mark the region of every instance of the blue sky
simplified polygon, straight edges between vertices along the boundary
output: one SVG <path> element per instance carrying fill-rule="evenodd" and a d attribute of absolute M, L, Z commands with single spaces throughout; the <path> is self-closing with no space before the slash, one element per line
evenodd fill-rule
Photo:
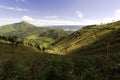
<path fill-rule="evenodd" d="M 119 6 L 120 0 L 0 0 L 0 25 L 8 24 L 16 22 L 18 22 L 23 21 L 21 20 L 27 21 L 36 25 L 42 26 L 51 25 L 80 25 L 93 24 L 97 24 L 111 22 L 114 20 L 120 20 L 120 4 Z"/>

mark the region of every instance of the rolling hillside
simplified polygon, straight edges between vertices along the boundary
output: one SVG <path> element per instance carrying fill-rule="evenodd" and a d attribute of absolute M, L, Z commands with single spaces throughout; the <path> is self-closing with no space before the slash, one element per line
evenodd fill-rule
<path fill-rule="evenodd" d="M 53 48 L 53 50 L 59 54 L 68 54 L 66 53 L 71 54 L 69 53 L 78 54 L 83 54 L 81 53 L 88 54 L 94 54 L 101 53 L 99 54 L 107 53 L 108 50 L 110 52 L 108 53 L 120 52 L 120 42 L 119 44 L 120 38 L 120 21 L 116 21 L 118 22 L 109 23 L 109 24 L 96 25 L 92 25 L 84 27 L 81 29 L 71 34 L 66 37 L 61 37 L 63 38 L 58 39 L 53 43 L 51 44 Z"/>
<path fill-rule="evenodd" d="M 1 36 L 0 41 L 0 80 L 119 80 L 120 78 L 120 72 L 119 74 L 120 66 L 120 37 L 120 21 L 117 22 L 100 25 L 92 25 L 84 27 L 81 29 L 67 36 L 62 37 L 55 40 L 54 38 L 47 38 L 52 36 L 49 34 L 41 35 L 44 37 L 40 37 L 40 35 L 30 35 L 23 38 L 16 38 L 18 39 L 16 40 L 21 42 L 21 39 L 25 45 L 21 45 L 23 44 L 16 45 L 18 44 L 7 44 L 10 43 L 7 39 L 6 41 L 6 37 Z M 43 45 L 45 45 L 49 46 L 45 49 L 43 49 Z M 36 47 L 42 49 L 41 51 L 36 50 L 35 46 Z M 45 43 L 50 43 L 51 41 L 55 41 L 49 45 Z M 8 39 L 10 40 L 14 38 L 10 37 Z M 27 46 L 25 46 L 27 45 L 31 45 L 33 47 Z M 56 31 L 51 31 L 55 34 Z M 53 54 L 48 54 L 50 53 L 55 53 Z M 57 54 L 62 54 L 60 55 L 55 55 Z M 43 36 L 47 35 L 47 37 Z"/>

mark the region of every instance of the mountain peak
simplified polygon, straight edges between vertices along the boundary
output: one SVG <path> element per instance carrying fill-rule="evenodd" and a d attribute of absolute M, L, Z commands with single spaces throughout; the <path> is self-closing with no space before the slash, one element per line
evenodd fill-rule
<path fill-rule="evenodd" d="M 19 22 L 22 23 L 29 23 L 25 21 L 21 21 L 23 22 Z"/>
<path fill-rule="evenodd" d="M 17 23 L 20 24 L 32 26 L 36 26 L 28 22 L 24 21 L 21 22 Z"/>
<path fill-rule="evenodd" d="M 36 28 L 36 26 L 27 22 L 23 21 L 21 22 L 12 24 L 6 25 L 0 27 L 0 34 L 9 34 L 7 33 L 11 34 L 9 33 L 16 35 L 15 31 L 16 32 L 21 34 L 25 32 L 31 31 Z"/>
<path fill-rule="evenodd" d="M 30 23 L 24 21 L 17 23 L 13 24 L 15 29 L 19 30 L 19 31 L 23 30 L 21 31 L 27 30 L 31 28 L 35 28 L 36 26 Z"/>

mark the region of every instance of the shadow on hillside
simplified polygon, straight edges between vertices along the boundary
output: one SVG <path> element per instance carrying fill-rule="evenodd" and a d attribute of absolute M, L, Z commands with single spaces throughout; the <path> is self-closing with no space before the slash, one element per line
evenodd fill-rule
<path fill-rule="evenodd" d="M 98 37 L 98 38 L 94 43 L 87 45 L 89 46 L 82 47 L 80 50 L 79 48 L 74 50 L 70 52 L 70 55 L 75 54 L 82 54 L 80 55 L 84 54 L 82 55 L 91 54 L 103 54 L 110 53 L 108 54 L 116 53 L 120 52 L 120 47 L 119 49 L 120 45 L 120 33 L 119 35 L 120 31 L 120 30 L 112 30 L 112 31 L 106 34 L 101 36 L 102 37 Z"/>

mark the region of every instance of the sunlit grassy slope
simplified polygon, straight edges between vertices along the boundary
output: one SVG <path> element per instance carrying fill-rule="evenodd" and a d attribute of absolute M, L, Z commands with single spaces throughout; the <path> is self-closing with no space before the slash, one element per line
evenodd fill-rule
<path fill-rule="evenodd" d="M 63 38 L 58 39 L 53 43 L 51 44 L 53 48 L 53 50 L 59 54 L 64 54 L 68 53 L 71 54 L 69 53 L 78 54 L 76 53 L 83 54 L 81 53 L 90 54 L 95 54 L 99 53 L 102 54 L 107 52 L 108 49 L 109 53 L 118 52 L 120 52 L 120 41 L 119 43 L 120 39 L 120 21 L 116 21 L 118 22 L 109 23 L 109 24 L 93 25 L 88 26 L 84 27 L 81 29 L 71 34 L 66 37 L 61 37 Z"/>
<path fill-rule="evenodd" d="M 32 35 L 30 36 L 29 36 L 23 39 L 25 40 L 23 42 L 26 44 L 27 43 L 31 44 L 29 43 L 33 44 L 37 44 L 45 47 L 49 47 L 47 46 L 55 40 L 53 38 L 45 37 L 40 37 L 37 35 Z"/>

